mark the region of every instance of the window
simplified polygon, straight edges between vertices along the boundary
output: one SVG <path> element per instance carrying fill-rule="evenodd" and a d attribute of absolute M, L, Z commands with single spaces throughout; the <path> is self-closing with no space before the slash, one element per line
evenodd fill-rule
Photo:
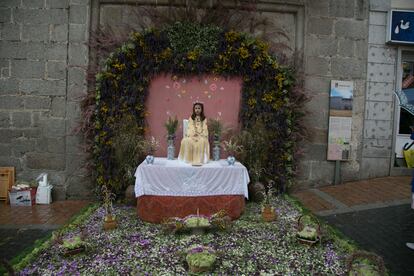
<path fill-rule="evenodd" d="M 402 61 L 402 90 L 406 96 L 409 104 L 414 105 L 414 61 Z M 404 108 L 400 108 L 399 132 L 399 134 L 411 134 L 410 126 L 414 126 L 414 116 L 408 112 Z"/>

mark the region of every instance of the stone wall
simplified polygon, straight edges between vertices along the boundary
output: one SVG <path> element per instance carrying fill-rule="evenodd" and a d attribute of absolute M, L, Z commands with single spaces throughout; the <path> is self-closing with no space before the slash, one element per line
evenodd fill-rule
<path fill-rule="evenodd" d="M 302 188 L 310 186 L 320 186 L 332 184 L 334 178 L 335 162 L 326 160 L 327 151 L 330 80 L 349 80 L 354 81 L 354 89 L 351 146 L 350 161 L 342 162 L 342 180 L 346 181 L 358 179 L 361 165 L 362 140 L 365 102 L 368 38 L 368 1 L 362 0 L 328 0 L 314 1 L 308 0 L 307 5 L 305 47 L 305 90 L 312 97 L 306 108 L 309 114 L 305 119 L 310 132 L 310 142 L 303 145 L 305 153 L 299 169 L 300 174 L 299 181 Z"/>
<path fill-rule="evenodd" d="M 397 53 L 396 47 L 385 45 L 388 11 L 390 8 L 390 1 L 379 1 L 377 0 L 370 3 L 370 18 L 369 22 L 367 83 L 366 104 L 364 120 L 363 148 L 362 157 L 362 166 L 360 176 L 362 178 L 369 178 L 389 175 L 391 163 L 393 137 L 394 117 L 394 107 L 393 92 L 395 88 L 396 75 Z"/>
<path fill-rule="evenodd" d="M 139 10 L 146 1 L 54 0 L 1 0 L 0 8 L 0 166 L 16 166 L 19 178 L 29 180 L 44 171 L 49 173 L 54 189 L 55 199 L 90 196 L 92 191 L 90 179 L 86 178 L 85 161 L 81 137 L 73 132 L 80 115 L 79 99 L 86 91 L 86 70 L 88 63 L 88 46 L 89 28 L 107 24 L 115 27 L 127 24 L 139 28 L 139 20 L 145 21 L 149 18 L 137 18 L 135 11 Z M 329 185 L 333 182 L 334 162 L 326 161 L 330 80 L 353 80 L 355 85 L 350 162 L 342 162 L 342 180 L 346 181 L 388 175 L 392 150 L 393 106 L 392 92 L 395 86 L 396 47 L 385 46 L 386 11 L 390 8 L 390 0 L 276 0 L 262 2 L 259 6 L 259 13 L 287 33 L 289 37 L 273 36 L 272 41 L 285 43 L 290 47 L 286 54 L 291 55 L 296 50 L 303 59 L 303 63 L 298 63 L 299 71 L 303 72 L 306 92 L 313 97 L 306 107 L 309 114 L 304 120 L 310 131 L 310 141 L 303 145 L 305 153 L 300 164 L 300 176 L 297 180 L 302 187 Z"/>
<path fill-rule="evenodd" d="M 16 166 L 18 179 L 31 180 L 42 172 L 49 172 L 55 200 L 74 197 L 86 197 L 90 195 L 91 188 L 84 169 L 85 156 L 81 149 L 81 138 L 73 132 L 80 115 L 79 100 L 86 90 L 85 72 L 88 61 L 88 48 L 85 44 L 88 38 L 89 14 L 89 0 L 1 0 L 0 5 L 0 161 L 0 166 Z"/>

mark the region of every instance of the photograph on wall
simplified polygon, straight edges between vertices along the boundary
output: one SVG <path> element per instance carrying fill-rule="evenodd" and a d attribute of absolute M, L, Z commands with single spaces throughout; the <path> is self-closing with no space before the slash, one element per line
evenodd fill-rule
<path fill-rule="evenodd" d="M 329 119 L 328 144 L 327 160 L 348 160 L 350 156 L 350 142 L 351 138 L 352 116 L 353 94 L 353 81 L 345 81 L 331 80 L 330 98 Z"/>
<path fill-rule="evenodd" d="M 353 91 L 353 81 L 338 81 L 334 80 L 336 81 L 331 81 L 330 100 L 330 116 L 345 117 L 352 117 L 352 113 Z"/>

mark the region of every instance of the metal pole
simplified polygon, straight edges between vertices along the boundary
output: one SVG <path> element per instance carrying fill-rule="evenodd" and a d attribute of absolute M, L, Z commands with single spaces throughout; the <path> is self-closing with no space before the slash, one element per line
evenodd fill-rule
<path fill-rule="evenodd" d="M 334 181 L 334 185 L 340 184 L 341 180 L 340 179 L 340 170 L 341 162 L 340 160 L 336 160 L 335 163 L 335 168 Z"/>

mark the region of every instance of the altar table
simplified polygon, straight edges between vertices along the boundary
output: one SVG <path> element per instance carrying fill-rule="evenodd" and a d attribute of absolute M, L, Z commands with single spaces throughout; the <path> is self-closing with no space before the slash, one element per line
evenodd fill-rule
<path fill-rule="evenodd" d="M 159 223 L 164 219 L 170 217 L 184 217 L 190 214 L 195 214 L 198 208 L 199 214 L 210 215 L 224 209 L 232 219 L 238 218 L 244 210 L 244 197 L 248 199 L 248 190 L 249 176 L 247 170 L 242 164 L 238 162 L 233 166 L 229 166 L 225 160 L 213 161 L 198 167 L 190 165 L 178 160 L 168 160 L 165 158 L 155 158 L 154 164 L 146 164 L 145 161 L 139 165 L 136 171 L 135 194 L 137 198 L 137 211 L 140 218 L 146 221 Z"/>

